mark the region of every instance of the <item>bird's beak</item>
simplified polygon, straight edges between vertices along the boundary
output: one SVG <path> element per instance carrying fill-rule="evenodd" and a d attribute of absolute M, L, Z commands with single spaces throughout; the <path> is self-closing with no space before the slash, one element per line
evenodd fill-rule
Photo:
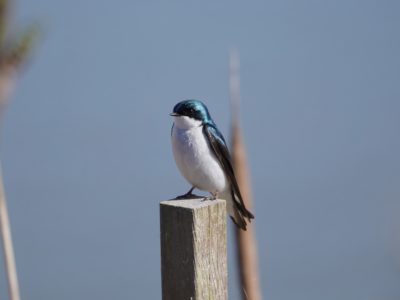
<path fill-rule="evenodd" d="M 174 113 L 170 113 L 170 116 L 174 117 L 179 116 L 181 116 L 179 114 L 172 112 Z"/>

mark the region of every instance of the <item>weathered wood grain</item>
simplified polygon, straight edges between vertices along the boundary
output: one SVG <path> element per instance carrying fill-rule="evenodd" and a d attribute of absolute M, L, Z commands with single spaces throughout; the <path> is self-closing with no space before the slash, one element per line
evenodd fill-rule
<path fill-rule="evenodd" d="M 188 200 L 168 200 L 160 203 L 161 260 L 162 282 L 162 299 L 167 300 L 191 299 L 196 300 L 211 299 L 216 300 L 227 299 L 227 259 L 226 236 L 226 208 L 224 200 L 204 201 L 196 199 Z"/>

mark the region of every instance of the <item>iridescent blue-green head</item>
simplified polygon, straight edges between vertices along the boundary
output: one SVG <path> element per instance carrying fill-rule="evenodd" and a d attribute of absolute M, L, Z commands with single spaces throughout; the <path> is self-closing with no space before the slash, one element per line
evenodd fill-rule
<path fill-rule="evenodd" d="M 171 116 L 185 116 L 202 122 L 203 124 L 208 123 L 213 123 L 213 121 L 205 104 L 198 100 L 194 100 L 193 99 L 189 100 L 185 100 L 180 102 L 174 106 L 173 113 L 171 113 Z"/>

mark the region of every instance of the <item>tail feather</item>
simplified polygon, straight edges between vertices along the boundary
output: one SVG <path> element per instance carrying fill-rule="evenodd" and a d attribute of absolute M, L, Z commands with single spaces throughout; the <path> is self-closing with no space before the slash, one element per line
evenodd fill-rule
<path fill-rule="evenodd" d="M 221 198 L 226 200 L 227 210 L 232 220 L 237 226 L 243 230 L 246 230 L 247 225 L 246 218 L 248 222 L 251 222 L 251 219 L 254 219 L 254 215 L 243 206 L 238 205 L 238 201 L 236 201 L 232 198 L 232 194 L 231 193 L 227 193 L 221 196 Z"/>

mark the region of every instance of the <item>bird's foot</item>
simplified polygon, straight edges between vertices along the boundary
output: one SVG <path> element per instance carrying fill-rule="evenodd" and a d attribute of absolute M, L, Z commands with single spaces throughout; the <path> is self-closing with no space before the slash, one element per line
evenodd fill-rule
<path fill-rule="evenodd" d="M 185 194 L 178 196 L 175 198 L 171 200 L 175 200 L 192 199 L 201 199 L 204 197 L 202 196 L 196 195 L 192 193 L 195 188 L 193 185 L 190 190 Z"/>
<path fill-rule="evenodd" d="M 213 194 L 215 193 L 211 194 L 210 196 L 203 197 L 202 201 L 206 201 L 208 200 L 212 201 L 217 199 L 218 195 L 217 193 Z"/>
<path fill-rule="evenodd" d="M 196 195 L 192 193 L 187 193 L 176 197 L 173 199 L 171 200 L 176 200 L 193 199 L 201 199 L 205 197 L 203 196 Z"/>

